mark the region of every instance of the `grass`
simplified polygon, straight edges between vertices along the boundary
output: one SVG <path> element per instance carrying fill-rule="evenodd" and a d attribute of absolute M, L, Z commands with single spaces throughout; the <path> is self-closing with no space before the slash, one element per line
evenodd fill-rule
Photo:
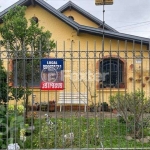
<path fill-rule="evenodd" d="M 144 144 L 141 142 L 136 142 L 136 140 L 126 141 L 125 137 L 128 133 L 126 128 L 126 124 L 124 123 L 119 123 L 117 119 L 106 119 L 102 120 L 101 118 L 86 118 L 83 117 L 79 118 L 60 118 L 56 119 L 52 118 L 52 121 L 56 124 L 53 126 L 49 126 L 46 124 L 44 119 L 36 119 L 34 124 L 36 128 L 34 132 L 31 136 L 28 136 L 26 142 L 23 143 L 22 147 L 25 148 L 45 148 L 43 149 L 58 148 L 98 148 L 102 147 L 102 145 L 106 148 L 138 148 L 149 147 L 150 143 Z M 74 134 L 74 141 L 66 140 L 64 140 L 64 135 L 69 133 L 71 132 L 75 133 Z"/>

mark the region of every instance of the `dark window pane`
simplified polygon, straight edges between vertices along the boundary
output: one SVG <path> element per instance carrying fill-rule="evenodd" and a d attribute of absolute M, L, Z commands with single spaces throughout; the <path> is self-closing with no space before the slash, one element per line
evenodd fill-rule
<path fill-rule="evenodd" d="M 103 84 L 104 87 L 117 87 L 117 85 L 120 85 L 118 84 L 123 82 L 123 62 L 121 60 L 113 58 L 107 58 L 109 59 L 104 59 L 104 60 L 100 62 L 100 69 L 99 67 L 100 73 L 100 80 Z"/>
<path fill-rule="evenodd" d="M 40 62 L 39 60 L 27 59 L 18 59 L 13 61 L 13 77 L 14 81 L 13 85 L 16 86 L 27 86 L 25 85 L 36 87 L 40 85 Z"/>

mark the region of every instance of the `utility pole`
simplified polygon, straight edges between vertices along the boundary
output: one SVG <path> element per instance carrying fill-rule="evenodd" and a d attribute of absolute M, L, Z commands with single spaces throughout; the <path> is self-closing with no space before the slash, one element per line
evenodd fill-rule
<path fill-rule="evenodd" d="M 103 5 L 103 35 L 102 40 L 103 38 L 102 43 L 102 59 L 104 54 L 104 48 L 105 50 L 104 46 L 104 42 L 105 34 L 104 30 L 105 28 L 105 17 L 104 19 L 105 10 L 104 6 L 107 5 L 112 5 L 113 4 L 113 0 L 95 0 L 95 5 Z M 102 150 L 104 150 L 105 149 L 103 143 L 103 139 L 101 142 L 100 140 L 100 144 L 102 148 Z M 102 91 L 102 101 L 104 100 L 104 96 Z M 102 89 L 103 91 L 104 86 L 103 88 L 103 82 L 102 84 Z M 102 69 L 102 75 L 103 73 L 103 67 Z"/>
<path fill-rule="evenodd" d="M 97 5 L 103 5 L 103 37 L 102 50 L 104 53 L 104 39 L 105 37 L 104 32 L 105 20 L 104 16 L 105 10 L 104 6 L 107 5 L 112 5 L 113 4 L 113 0 L 95 0 L 95 5 L 99 6 Z"/>

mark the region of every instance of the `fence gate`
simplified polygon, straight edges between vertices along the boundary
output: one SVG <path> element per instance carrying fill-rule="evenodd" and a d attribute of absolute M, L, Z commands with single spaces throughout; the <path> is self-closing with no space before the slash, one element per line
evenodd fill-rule
<path fill-rule="evenodd" d="M 22 149 L 150 149 L 150 114 L 149 116 L 150 106 L 150 55 L 149 48 L 142 44 L 131 43 L 125 42 L 123 47 L 122 41 L 118 41 L 115 45 L 111 40 L 105 49 L 101 48 L 99 43 L 93 42 L 93 44 L 89 43 L 58 43 L 57 48 L 49 53 L 42 53 L 40 48 L 38 54 L 35 54 L 33 50 L 17 50 L 13 52 L 8 48 L 0 50 L 0 127 L 0 148 L 4 149 L 13 147 L 18 148 L 18 146 Z"/>

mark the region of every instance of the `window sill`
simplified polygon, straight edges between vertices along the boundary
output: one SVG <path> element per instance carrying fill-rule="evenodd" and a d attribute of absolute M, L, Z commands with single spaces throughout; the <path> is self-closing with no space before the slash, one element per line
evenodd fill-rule
<path fill-rule="evenodd" d="M 100 88 L 96 90 L 97 92 L 102 91 L 107 91 L 105 92 L 109 91 L 107 92 L 113 91 L 111 92 L 115 91 L 113 92 L 118 91 L 126 91 L 126 88 Z"/>
<path fill-rule="evenodd" d="M 40 89 L 40 86 L 28 86 L 29 89 Z M 21 86 L 12 86 L 14 88 L 18 88 Z M 26 88 L 25 86 L 24 86 L 23 86 L 20 87 Z"/>

